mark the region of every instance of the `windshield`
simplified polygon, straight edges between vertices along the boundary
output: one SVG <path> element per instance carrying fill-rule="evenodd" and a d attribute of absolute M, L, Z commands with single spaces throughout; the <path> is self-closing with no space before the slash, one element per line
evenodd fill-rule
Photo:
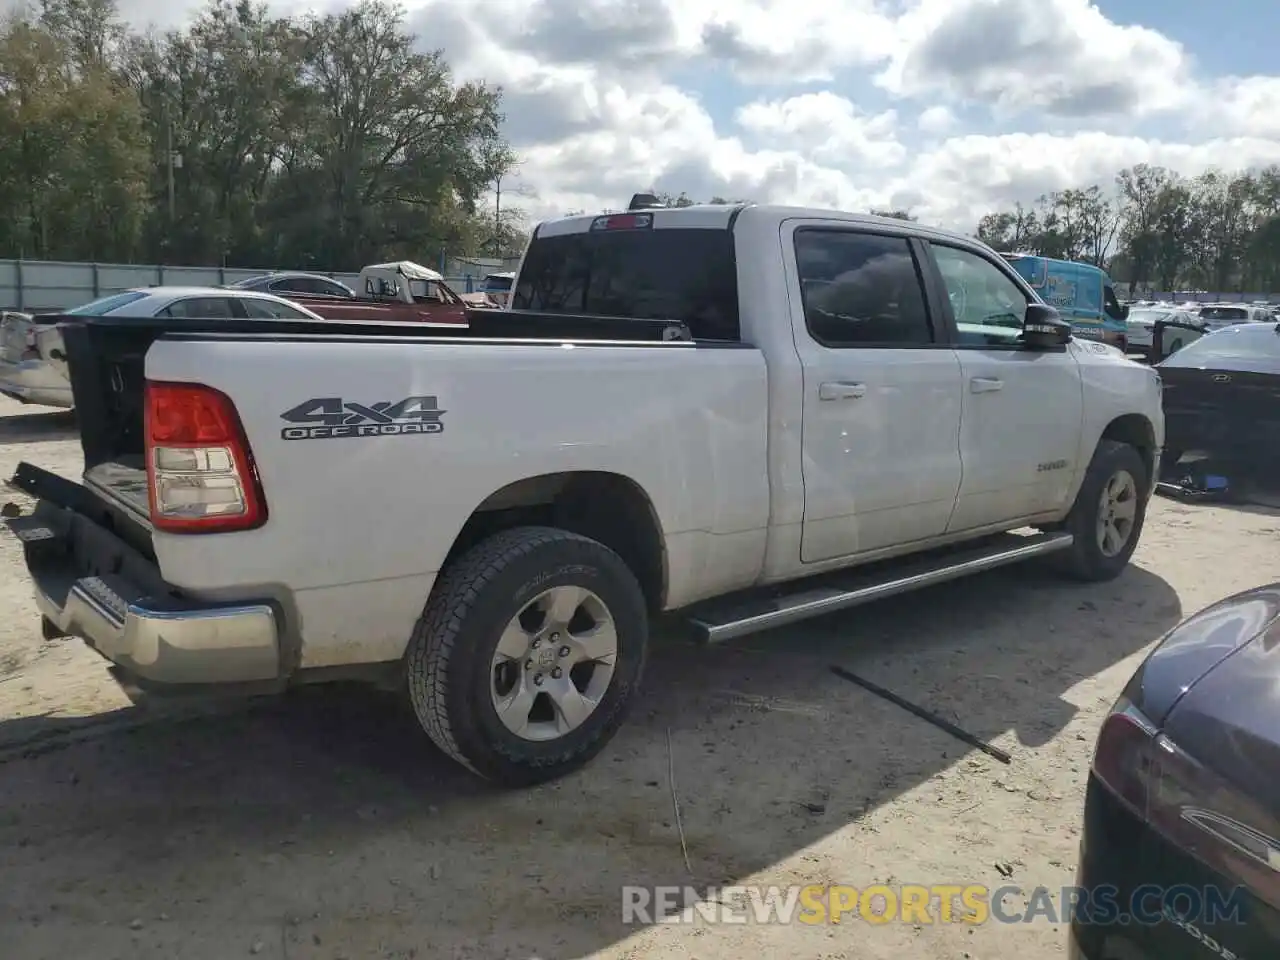
<path fill-rule="evenodd" d="M 231 288 L 249 288 L 259 284 L 269 279 L 269 275 L 252 277 L 227 285 Z"/>
<path fill-rule="evenodd" d="M 1173 311 L 1139 310 L 1132 310 L 1128 319 L 1134 321 L 1153 324 L 1158 321 L 1170 319 L 1173 315 Z"/>
<path fill-rule="evenodd" d="M 1222 360 L 1233 359 L 1257 360 L 1264 359 L 1280 361 L 1280 335 L 1271 324 L 1253 324 L 1242 327 L 1228 327 L 1191 342 L 1162 362 L 1162 366 L 1179 367 L 1205 367 Z"/>
<path fill-rule="evenodd" d="M 738 340 L 739 332 L 737 277 L 733 237 L 728 229 L 648 228 L 598 231 L 535 238 L 528 247 L 511 303 L 513 309 L 558 313 L 669 321 L 687 324 L 695 339 Z"/>
<path fill-rule="evenodd" d="M 64 312 L 69 315 L 94 316 L 104 316 L 112 311 L 146 297 L 148 293 L 137 291 L 130 291 L 101 298 Z"/>
<path fill-rule="evenodd" d="M 486 290 L 495 291 L 508 291 L 512 288 L 514 279 L 513 277 L 507 277 L 491 275 L 485 278 L 485 286 Z"/>
<path fill-rule="evenodd" d="M 1247 321 L 1250 317 L 1248 312 L 1245 308 L 1229 307 L 1205 307 L 1200 310 L 1200 317 L 1207 320 Z"/>

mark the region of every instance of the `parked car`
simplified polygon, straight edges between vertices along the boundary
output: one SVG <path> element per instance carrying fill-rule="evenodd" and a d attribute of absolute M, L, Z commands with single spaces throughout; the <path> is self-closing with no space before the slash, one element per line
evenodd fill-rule
<path fill-rule="evenodd" d="M 405 322 L 447 324 L 466 324 L 468 309 L 497 306 L 484 292 L 456 293 L 438 272 L 409 261 L 367 265 L 360 272 L 358 290 L 352 299 L 299 293 L 291 295 L 292 300 L 304 304 L 327 319 L 342 321 L 375 321 L 395 323 Z"/>
<path fill-rule="evenodd" d="M 1211 453 L 1228 461 L 1256 462 L 1265 459 L 1280 459 L 1280 323 L 1231 325 L 1190 343 L 1157 365 L 1163 384 L 1166 431 L 1165 463 L 1172 466 L 1187 452 Z"/>
<path fill-rule="evenodd" d="M 0 315 L 0 394 L 23 403 L 51 406 L 70 406 L 70 385 L 63 372 L 53 366 L 51 353 L 61 345 L 48 334 L 52 327 L 39 323 L 33 315 L 15 311 L 2 311 Z"/>
<path fill-rule="evenodd" d="M 1239 323 L 1261 323 L 1274 322 L 1269 311 L 1262 307 L 1244 304 L 1214 304 L 1203 306 L 1199 311 L 1198 317 L 1212 330 Z"/>
<path fill-rule="evenodd" d="M 283 271 L 250 278 L 228 285 L 232 289 L 252 290 L 276 294 L 287 298 L 299 295 L 347 300 L 356 299 L 356 293 L 344 284 L 324 275 L 301 272 L 291 272 Z"/>
<path fill-rule="evenodd" d="M 233 291 L 223 288 L 184 287 L 154 287 L 129 290 L 103 297 L 65 312 L 65 317 L 95 317 L 100 316 L 223 319 L 267 319 L 322 320 L 318 314 L 276 296 L 250 291 Z M 25 403 L 70 408 L 74 406 L 62 335 L 55 324 L 27 314 L 5 313 L 0 323 L 0 393 Z"/>
<path fill-rule="evenodd" d="M 515 277 L 514 272 L 488 274 L 484 279 L 482 289 L 498 306 L 504 307 L 509 304 Z"/>
<path fill-rule="evenodd" d="M 1275 778 L 1280 766 L 1280 726 L 1276 723 L 1277 645 L 1280 641 L 1280 585 L 1258 587 L 1218 602 L 1186 619 L 1167 633 L 1132 677 L 1101 728 L 1088 778 L 1076 887 L 1094 894 L 1077 907 L 1072 923 L 1070 956 L 1076 960 L 1198 960 L 1203 957 L 1258 958 L 1280 956 L 1280 809 L 1276 802 Z"/>
<path fill-rule="evenodd" d="M 574 770 L 606 745 L 639 695 L 651 617 L 677 612 L 709 640 L 723 640 L 1041 555 L 1081 580 L 1111 580 L 1124 569 L 1138 542 L 1164 436 L 1158 377 L 1109 346 L 1072 339 L 1069 325 L 997 254 L 973 239 L 910 222 L 822 210 L 729 204 L 573 217 L 542 225 L 522 258 L 510 310 L 479 311 L 471 328 L 287 323 L 180 329 L 160 319 L 144 328 L 108 317 L 66 328 L 76 393 L 104 397 L 79 423 L 86 459 L 82 487 L 24 463 L 13 481 L 40 501 L 33 515 L 14 519 L 48 632 L 81 636 L 139 684 L 286 684 L 363 675 L 406 691 L 431 741 L 474 772 L 509 785 L 537 782 Z M 489 336 L 493 329 L 519 330 L 519 340 Z"/>
<path fill-rule="evenodd" d="M 1149 353 L 1154 347 L 1153 333 L 1156 322 L 1194 324 L 1196 319 L 1191 313 L 1171 307 L 1136 307 L 1131 310 L 1126 321 L 1127 333 L 1127 351 Z M 1179 341 L 1177 346 L 1170 346 L 1170 352 L 1181 348 L 1183 342 Z"/>

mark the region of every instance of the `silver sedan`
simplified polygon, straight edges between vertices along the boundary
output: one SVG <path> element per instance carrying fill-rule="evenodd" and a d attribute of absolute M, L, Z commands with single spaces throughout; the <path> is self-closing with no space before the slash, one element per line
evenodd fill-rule
<path fill-rule="evenodd" d="M 202 287 L 156 287 L 122 291 L 66 311 L 67 316 L 162 317 L 176 319 L 272 319 L 325 321 L 318 314 L 280 297 L 255 291 Z M 64 346 L 56 324 L 42 323 L 40 316 L 6 311 L 0 318 L 0 393 L 23 402 L 66 408 L 73 406 Z"/>

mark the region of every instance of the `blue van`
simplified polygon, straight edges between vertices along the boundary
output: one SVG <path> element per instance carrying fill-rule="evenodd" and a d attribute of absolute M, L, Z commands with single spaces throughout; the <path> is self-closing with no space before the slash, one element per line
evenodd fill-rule
<path fill-rule="evenodd" d="M 1056 307 L 1071 324 L 1075 335 L 1112 344 L 1123 350 L 1127 349 L 1127 325 L 1128 307 L 1119 303 L 1112 282 L 1106 272 L 1093 264 L 1061 260 L 1026 254 L 1003 253 L 1003 257 L 1032 286 L 1045 302 Z"/>

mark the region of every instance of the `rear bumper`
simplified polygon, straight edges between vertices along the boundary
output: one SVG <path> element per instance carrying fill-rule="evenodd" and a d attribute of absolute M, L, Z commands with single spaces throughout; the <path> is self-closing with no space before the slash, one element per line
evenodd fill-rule
<path fill-rule="evenodd" d="M 81 637 L 90 647 L 131 674 L 153 683 L 173 685 L 249 682 L 276 679 L 281 673 L 279 630 L 276 611 L 269 602 L 213 604 L 188 601 L 161 580 L 156 566 L 107 530 L 67 508 L 42 500 L 32 515 L 6 520 L 7 526 L 22 541 L 39 611 L 61 635 Z"/>
<path fill-rule="evenodd" d="M 37 359 L 16 362 L 0 359 L 0 393 L 23 402 L 57 407 L 70 408 L 74 405 L 70 383 L 57 369 L 45 361 Z"/>

